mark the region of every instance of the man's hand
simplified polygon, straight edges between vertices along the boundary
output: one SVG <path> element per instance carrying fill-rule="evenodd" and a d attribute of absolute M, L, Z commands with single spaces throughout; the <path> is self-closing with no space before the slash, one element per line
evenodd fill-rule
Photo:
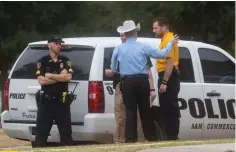
<path fill-rule="evenodd" d="M 62 74 L 68 74 L 68 71 L 65 69 L 64 69 L 59 73 Z"/>
<path fill-rule="evenodd" d="M 106 69 L 105 71 L 105 75 L 109 77 L 111 77 L 115 75 L 113 74 L 111 69 Z"/>
<path fill-rule="evenodd" d="M 57 81 L 52 79 L 41 76 L 39 76 L 38 79 L 39 84 L 42 85 L 48 85 L 52 84 L 57 83 Z"/>
<path fill-rule="evenodd" d="M 45 73 L 45 78 L 52 78 L 52 74 L 50 73 Z"/>
<path fill-rule="evenodd" d="M 174 36 L 174 38 L 170 39 L 169 42 L 173 44 L 178 43 L 179 39 L 179 37 L 176 33 Z"/>
<path fill-rule="evenodd" d="M 72 76 L 72 74 L 67 72 L 67 70 L 63 71 L 62 70 L 60 74 L 53 74 L 47 73 L 46 72 L 45 77 L 61 82 L 67 82 L 71 80 Z"/>
<path fill-rule="evenodd" d="M 167 86 L 168 85 L 162 84 L 160 86 L 159 92 L 162 93 L 166 92 Z"/>
<path fill-rule="evenodd" d="M 151 91 L 150 94 L 150 98 L 152 103 L 155 99 L 156 97 L 156 92 L 155 91 Z"/>
<path fill-rule="evenodd" d="M 119 75 L 121 73 L 117 72 L 114 72 L 113 75 Z"/>

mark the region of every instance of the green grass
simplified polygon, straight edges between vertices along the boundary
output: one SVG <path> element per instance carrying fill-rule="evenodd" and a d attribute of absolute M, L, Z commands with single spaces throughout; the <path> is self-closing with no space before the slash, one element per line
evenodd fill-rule
<path fill-rule="evenodd" d="M 234 143 L 235 141 L 234 137 L 233 139 L 226 139 L 210 140 L 206 140 L 188 141 L 180 140 L 180 141 L 160 142 L 139 143 L 131 144 L 114 144 L 94 145 L 79 146 L 63 147 L 52 148 L 36 149 L 23 149 L 19 151 L 24 151 L 43 152 L 49 152 L 53 151 L 64 152 L 136 152 L 136 151 L 145 149 L 162 147 L 177 146 L 192 145 L 209 144 L 228 143 Z"/>

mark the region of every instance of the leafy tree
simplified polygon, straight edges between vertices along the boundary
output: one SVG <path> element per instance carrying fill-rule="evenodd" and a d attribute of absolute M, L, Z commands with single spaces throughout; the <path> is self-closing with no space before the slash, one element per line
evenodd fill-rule
<path fill-rule="evenodd" d="M 1 28 L 0 43 L 0 69 L 3 73 L 0 77 L 0 87 L 2 88 L 7 75 L 6 71 L 9 67 L 9 63 L 14 62 L 16 56 L 20 54 L 29 42 L 47 39 L 51 34 L 60 34 L 66 37 L 102 36 L 118 36 L 116 30 L 117 26 L 121 25 L 125 19 L 139 20 L 141 24 L 141 31 L 139 32 L 139 36 L 143 36 L 152 37 L 152 21 L 154 17 L 163 16 L 168 18 L 172 30 L 180 35 L 182 39 L 190 39 L 192 36 L 196 41 L 200 41 L 216 45 L 227 50 L 233 56 L 235 52 L 235 8 L 234 10 L 235 2 L 209 2 L 205 1 L 199 2 L 122 2 L 65 2 L 38 2 L 34 1 L 30 2 L 6 2 L 0 1 L 0 24 Z"/>

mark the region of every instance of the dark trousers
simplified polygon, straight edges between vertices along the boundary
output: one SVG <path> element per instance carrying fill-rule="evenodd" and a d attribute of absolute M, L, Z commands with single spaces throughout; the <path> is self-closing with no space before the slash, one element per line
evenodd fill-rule
<path fill-rule="evenodd" d="M 180 90 L 180 83 L 179 74 L 176 70 L 175 68 L 174 68 L 170 77 L 167 84 L 167 88 L 166 92 L 162 93 L 159 92 L 159 98 L 161 114 L 162 121 L 164 125 L 163 124 L 162 128 L 167 136 L 167 140 L 176 140 L 178 139 L 180 120 L 179 121 L 180 114 L 180 110 L 178 104 L 178 94 Z M 158 87 L 159 89 L 163 79 L 164 73 L 165 72 L 160 72 L 159 74 Z"/>
<path fill-rule="evenodd" d="M 45 147 L 46 145 L 49 133 L 53 124 L 53 120 L 55 120 L 56 124 L 57 124 L 60 135 L 61 143 L 63 145 L 72 145 L 72 138 L 71 133 L 72 135 L 71 125 L 71 121 L 70 106 L 66 104 L 64 104 L 58 100 L 45 100 L 40 104 L 38 108 L 37 117 L 36 130 L 36 134 L 34 147 Z"/>
<path fill-rule="evenodd" d="M 126 110 L 126 115 L 125 136 L 125 142 L 137 142 L 137 107 L 138 105 L 140 116 L 141 122 L 145 138 L 149 141 L 154 141 L 157 139 L 155 131 L 155 127 L 154 122 L 151 116 L 150 103 L 150 88 L 148 79 L 148 75 L 147 77 L 125 77 L 122 86 L 122 92 L 123 100 Z"/>

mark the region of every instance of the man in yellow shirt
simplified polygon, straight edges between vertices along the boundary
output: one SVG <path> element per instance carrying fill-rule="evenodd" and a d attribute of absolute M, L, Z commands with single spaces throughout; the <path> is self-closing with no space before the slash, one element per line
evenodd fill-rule
<path fill-rule="evenodd" d="M 180 110 L 178 104 L 178 94 L 180 90 L 180 83 L 178 66 L 179 62 L 179 53 L 178 44 L 176 43 L 168 55 L 169 56 L 165 59 L 158 59 L 156 60 L 156 64 L 159 80 L 158 79 L 159 97 L 160 107 L 164 125 L 163 130 L 164 130 L 167 137 L 167 140 L 176 140 L 178 139 L 180 120 L 179 122 Z M 169 32 L 169 26 L 168 21 L 164 18 L 160 17 L 153 20 L 153 32 L 156 36 L 161 38 L 161 43 L 159 47 L 162 49 L 166 46 L 169 40 L 175 36 L 172 32 Z"/>

